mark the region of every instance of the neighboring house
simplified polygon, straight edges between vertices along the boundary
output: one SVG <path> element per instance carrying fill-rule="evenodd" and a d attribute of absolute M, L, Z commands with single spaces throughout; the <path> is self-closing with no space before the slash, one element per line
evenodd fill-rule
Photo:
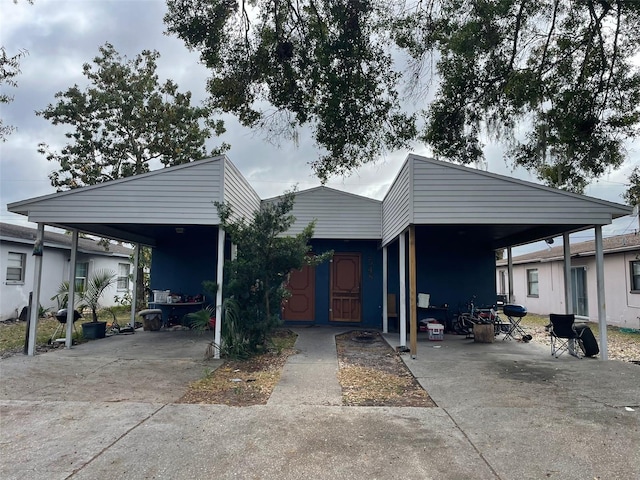
<path fill-rule="evenodd" d="M 333 260 L 291 276 L 296 290 L 282 316 L 292 322 L 388 329 L 388 311 L 396 311 L 401 345 L 406 341 L 406 325 L 410 324 L 411 350 L 415 354 L 417 318 L 434 313 L 417 309 L 418 292 L 430 294 L 431 305 L 447 306 L 452 314 L 474 296 L 478 303 L 495 303 L 496 250 L 595 227 L 597 233 L 614 219 L 631 213 L 630 207 L 424 157 L 408 155 L 382 202 L 324 187 L 298 192 L 292 213 L 297 219 L 290 232 L 296 233 L 315 218 L 316 228 L 311 244 L 315 253 L 334 250 Z M 204 279 L 222 283 L 224 262 L 231 257 L 232 246 L 220 224 L 214 202 L 227 202 L 234 211 L 234 219 L 250 217 L 263 202 L 252 187 L 226 156 L 219 156 L 95 185 L 11 203 L 7 210 L 27 216 L 30 221 L 152 247 L 151 290 L 168 290 L 190 296 L 201 295 Z M 219 289 L 215 303 L 219 315 L 223 289 Z M 220 322 L 216 322 L 215 343 L 220 344 Z"/>
<path fill-rule="evenodd" d="M 33 250 L 37 229 L 17 225 L 0 223 L 0 272 L 2 276 L 2 283 L 0 291 L 0 320 L 18 318 L 23 308 L 28 305 L 29 295 L 33 288 L 34 263 Z M 110 306 L 115 304 L 114 297 L 130 293 L 132 287 L 129 277 L 131 270 L 130 256 L 133 249 L 114 244 L 110 245 L 108 251 L 95 240 L 82 238 L 79 241 L 75 276 L 77 285 L 85 283 L 92 273 L 104 268 L 117 274 L 117 282 L 105 291 L 101 300 L 101 305 Z M 56 301 L 51 299 L 57 292 L 61 284 L 69 279 L 71 236 L 59 233 L 45 231 L 40 303 L 42 307 L 54 310 L 58 308 Z"/>
<path fill-rule="evenodd" d="M 609 237 L 603 239 L 606 316 L 607 324 L 636 329 L 640 329 L 640 233 Z M 513 258 L 513 289 L 515 302 L 526 306 L 529 311 L 541 314 L 558 313 L 565 313 L 564 267 L 563 246 L 558 246 L 519 256 Z M 578 317 L 594 321 L 598 321 L 595 250 L 595 241 L 570 244 L 571 258 L 571 288 L 573 311 Z M 497 278 L 498 292 L 505 295 L 508 291 L 507 260 L 499 260 L 497 264 Z"/>

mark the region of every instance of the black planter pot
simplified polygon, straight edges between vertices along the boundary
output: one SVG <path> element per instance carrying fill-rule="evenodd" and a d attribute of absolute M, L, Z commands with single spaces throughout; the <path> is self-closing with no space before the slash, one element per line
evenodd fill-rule
<path fill-rule="evenodd" d="M 88 322 L 82 324 L 83 337 L 86 339 L 100 339 L 106 337 L 106 322 Z"/>

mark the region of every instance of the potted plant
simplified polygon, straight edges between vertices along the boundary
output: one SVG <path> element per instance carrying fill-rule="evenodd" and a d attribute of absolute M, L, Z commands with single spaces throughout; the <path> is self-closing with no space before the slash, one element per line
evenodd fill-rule
<path fill-rule="evenodd" d="M 106 289 L 116 281 L 116 274 L 109 270 L 103 269 L 97 271 L 89 277 L 86 288 L 79 288 L 77 291 L 76 302 L 74 302 L 79 310 L 90 309 L 92 321 L 88 322 L 82 324 L 83 335 L 85 339 L 91 339 L 104 338 L 106 335 L 106 322 L 98 321 L 98 317 L 97 313 L 100 307 L 99 302 L 104 291 Z M 64 304 L 65 308 L 68 302 L 69 282 L 62 282 L 55 297 L 59 300 L 59 305 Z"/>

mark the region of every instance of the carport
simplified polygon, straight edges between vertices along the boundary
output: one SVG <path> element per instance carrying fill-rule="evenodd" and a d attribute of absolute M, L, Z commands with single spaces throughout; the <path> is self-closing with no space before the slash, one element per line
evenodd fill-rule
<path fill-rule="evenodd" d="M 207 265 L 201 266 L 201 278 L 192 279 L 191 283 L 199 285 L 204 280 L 214 280 L 221 284 L 225 254 L 225 233 L 221 226 L 214 202 L 226 202 L 231 206 L 235 215 L 232 220 L 242 217 L 249 217 L 260 205 L 259 197 L 233 164 L 224 155 L 95 185 L 12 203 L 7 206 L 9 211 L 27 216 L 30 221 L 38 224 L 38 233 L 34 249 L 34 269 L 33 304 L 37 305 L 39 300 L 43 251 L 41 247 L 45 224 L 73 232 L 70 264 L 75 265 L 79 232 L 135 244 L 134 275 L 138 272 L 138 256 L 141 245 L 156 248 L 166 245 L 186 244 L 185 248 L 174 248 L 173 261 L 179 264 L 197 263 L 197 256 L 209 258 Z M 34 355 L 37 324 L 37 308 L 31 308 L 28 355 Z M 222 289 L 218 288 L 216 300 L 216 312 L 219 319 L 222 301 Z M 67 320 L 66 348 L 71 348 L 71 329 L 73 322 Z M 74 280 L 75 268 L 70 268 L 70 296 L 74 295 Z M 185 239 L 199 239 L 201 247 L 195 251 Z M 216 322 L 215 343 L 220 345 L 220 322 Z M 131 324 L 135 321 L 135 295 L 132 301 Z M 68 308 L 68 314 L 72 315 L 73 310 Z"/>
<path fill-rule="evenodd" d="M 383 287 L 385 304 L 383 308 L 383 331 L 388 332 L 387 293 L 396 282 L 400 297 L 399 306 L 400 345 L 406 346 L 406 326 L 409 322 L 410 350 L 414 357 L 417 352 L 417 292 L 427 292 L 439 303 L 450 303 L 475 297 L 479 304 L 494 304 L 496 296 L 495 275 L 495 251 L 501 249 L 508 251 L 509 301 L 513 301 L 513 278 L 512 247 L 562 236 L 564 243 L 564 275 L 565 313 L 573 313 L 570 274 L 569 234 L 595 228 L 598 316 L 600 328 L 601 359 L 607 359 L 606 321 L 602 237 L 602 226 L 633 211 L 630 207 L 564 191 L 504 176 L 410 154 L 382 202 Z"/>

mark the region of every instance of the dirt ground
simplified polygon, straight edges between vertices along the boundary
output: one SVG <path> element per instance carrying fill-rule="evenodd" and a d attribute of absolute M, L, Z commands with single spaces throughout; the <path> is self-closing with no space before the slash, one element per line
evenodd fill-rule
<path fill-rule="evenodd" d="M 231 406 L 240 406 L 265 405 L 278 382 L 281 376 L 282 370 L 289 356 L 297 353 L 293 347 L 296 337 L 294 333 L 288 330 L 283 330 L 276 332 L 281 348 L 271 349 L 263 354 L 255 356 L 247 360 L 228 360 L 220 367 L 203 378 L 190 384 L 188 390 L 177 403 L 204 404 L 221 404 Z"/>
<path fill-rule="evenodd" d="M 436 406 L 427 393 L 419 384 L 399 357 L 398 353 L 391 348 L 377 331 L 352 331 L 336 337 L 339 366 L 338 378 L 343 390 L 343 404 L 349 406 L 382 406 L 405 407 L 431 407 Z"/>
<path fill-rule="evenodd" d="M 352 331 L 336 337 L 339 366 L 338 379 L 342 388 L 343 405 L 350 406 L 430 407 L 435 405 L 406 367 L 395 351 L 389 346 L 377 331 Z M 289 332 L 292 337 L 291 346 L 278 351 L 271 351 L 244 361 L 229 361 L 202 379 L 191 383 L 188 390 L 178 403 L 213 404 L 221 404 L 240 407 L 266 404 L 280 378 L 282 370 L 289 356 L 297 354 L 293 344 L 296 336 Z"/>

